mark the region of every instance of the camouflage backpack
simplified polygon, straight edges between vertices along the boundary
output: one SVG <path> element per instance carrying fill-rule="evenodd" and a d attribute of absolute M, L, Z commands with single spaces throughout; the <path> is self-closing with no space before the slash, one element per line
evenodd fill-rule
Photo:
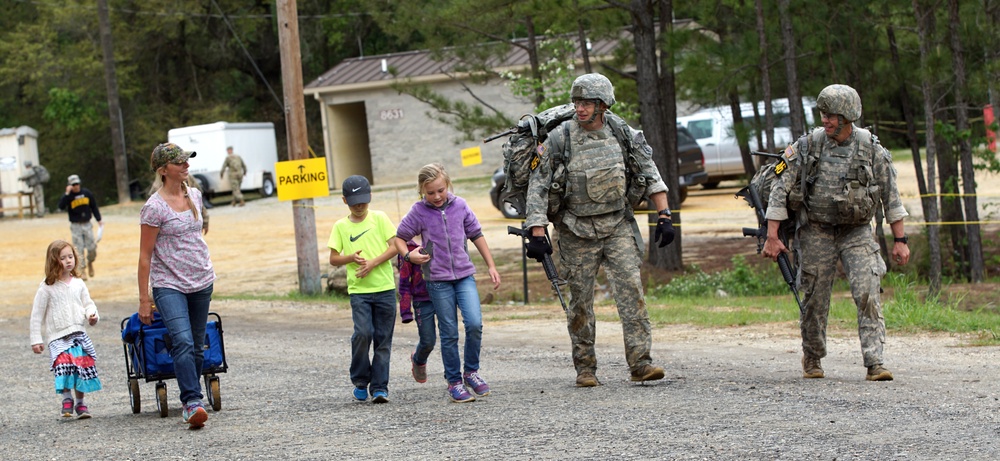
<path fill-rule="evenodd" d="M 43 184 L 47 184 L 51 179 L 49 171 L 42 165 L 38 165 L 35 167 L 38 178 L 39 183 Z"/>
<path fill-rule="evenodd" d="M 575 106 L 571 103 L 549 108 L 535 115 L 527 114 L 522 117 L 517 126 L 486 141 L 507 134 L 511 134 L 502 149 L 504 160 L 503 169 L 506 179 L 499 192 L 499 203 L 509 203 L 521 216 L 526 213 L 526 194 L 531 173 L 538 165 L 541 160 L 539 150 L 551 131 L 557 128 L 575 115 Z M 641 175 L 641 171 L 628 130 L 626 122 L 609 111 L 605 111 L 606 121 L 623 149 L 626 168 L 626 176 L 630 186 L 628 190 L 645 190 L 646 180 Z M 554 180 L 552 186 L 549 208 L 550 215 L 554 214 L 562 195 L 561 190 L 564 185 Z M 565 162 L 562 152 L 550 152 L 552 171 L 556 172 L 558 164 Z M 564 127 L 567 140 L 569 136 L 568 129 Z M 629 196 L 630 202 L 637 202 L 634 197 Z"/>

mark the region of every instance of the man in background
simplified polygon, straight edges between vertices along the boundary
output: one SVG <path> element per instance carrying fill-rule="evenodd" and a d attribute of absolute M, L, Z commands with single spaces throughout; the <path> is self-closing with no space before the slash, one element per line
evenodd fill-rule
<path fill-rule="evenodd" d="M 233 206 L 244 206 L 245 204 L 241 190 L 241 182 L 247 170 L 244 162 L 241 157 L 233 152 L 233 146 L 227 147 L 227 156 L 220 172 L 220 179 L 224 178 L 227 168 L 229 171 L 229 182 L 231 189 L 233 198 L 232 203 Z"/>
<path fill-rule="evenodd" d="M 44 200 L 44 196 L 43 185 L 49 181 L 49 174 L 43 165 L 35 165 L 29 160 L 24 161 L 25 172 L 19 179 L 25 182 L 28 187 L 32 189 L 36 217 L 44 217 L 46 210 Z"/>
<path fill-rule="evenodd" d="M 79 176 L 74 174 L 68 177 L 65 195 L 61 197 L 58 206 L 60 210 L 67 210 L 71 225 L 72 241 L 78 252 L 80 257 L 79 263 L 83 280 L 94 276 L 94 270 L 93 263 L 97 255 L 97 244 L 103 229 L 103 223 L 96 199 L 93 193 L 86 188 L 82 188 Z M 92 217 L 96 219 L 99 225 L 98 238 L 95 239 L 91 221 Z"/>

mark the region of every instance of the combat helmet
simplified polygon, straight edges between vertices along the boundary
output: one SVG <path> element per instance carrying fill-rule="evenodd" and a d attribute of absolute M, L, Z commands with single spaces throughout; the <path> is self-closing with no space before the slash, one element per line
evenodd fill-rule
<path fill-rule="evenodd" d="M 609 108 L 615 104 L 614 89 L 612 84 L 608 78 L 598 73 L 591 73 L 582 75 L 575 79 L 571 89 L 571 100 L 600 100 Z"/>
<path fill-rule="evenodd" d="M 841 84 L 834 84 L 828 86 L 821 91 L 817 98 L 817 109 L 822 112 L 828 114 L 835 114 L 843 116 L 849 122 L 854 122 L 861 118 L 862 110 L 861 100 L 856 90 L 849 86 Z"/>

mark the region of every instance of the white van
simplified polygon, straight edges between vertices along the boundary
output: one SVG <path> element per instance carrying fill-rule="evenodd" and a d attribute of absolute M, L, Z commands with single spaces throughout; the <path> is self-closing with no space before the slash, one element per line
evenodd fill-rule
<path fill-rule="evenodd" d="M 221 121 L 213 123 L 172 129 L 168 131 L 168 141 L 176 144 L 185 150 L 197 152 L 197 156 L 189 160 L 189 172 L 196 179 L 207 197 L 231 191 L 228 179 L 220 178 L 220 173 L 227 154 L 227 147 L 232 146 L 235 153 L 242 158 L 247 168 L 247 172 L 241 184 L 241 190 L 257 190 L 264 198 L 275 194 L 275 164 L 278 160 L 276 141 L 273 122 L 253 123 L 230 123 Z"/>
<path fill-rule="evenodd" d="M 732 113 L 729 106 L 721 106 L 701 110 L 693 114 L 676 118 L 678 125 L 683 126 L 694 136 L 702 148 L 705 159 L 705 169 L 710 177 L 703 187 L 710 189 L 717 187 L 720 181 L 745 177 L 745 172 L 741 154 L 732 125 Z M 790 119 L 787 99 L 780 99 L 772 101 L 772 107 L 775 123 L 775 145 L 780 149 L 791 143 Z M 764 149 L 758 146 L 753 124 L 753 108 L 751 103 L 743 103 L 741 107 L 744 122 L 751 126 L 751 134 L 749 142 L 751 151 Z M 815 114 L 815 101 L 811 98 L 802 98 L 805 111 L 806 130 L 810 129 L 818 119 Z M 758 102 L 758 109 L 763 122 L 764 106 L 763 102 Z M 764 138 L 764 147 L 768 142 Z"/>

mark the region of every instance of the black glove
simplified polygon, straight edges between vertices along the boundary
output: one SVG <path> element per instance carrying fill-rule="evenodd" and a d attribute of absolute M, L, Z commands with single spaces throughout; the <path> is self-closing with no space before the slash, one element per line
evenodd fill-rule
<path fill-rule="evenodd" d="M 672 224 L 671 220 L 662 217 L 658 219 L 654 236 L 654 241 L 658 241 L 660 248 L 667 246 L 675 239 L 675 230 Z"/>
<path fill-rule="evenodd" d="M 537 260 L 537 261 L 542 262 L 545 255 L 551 255 L 553 252 L 552 248 L 545 236 L 530 236 L 526 248 L 527 252 L 526 253 L 527 257 Z"/>

